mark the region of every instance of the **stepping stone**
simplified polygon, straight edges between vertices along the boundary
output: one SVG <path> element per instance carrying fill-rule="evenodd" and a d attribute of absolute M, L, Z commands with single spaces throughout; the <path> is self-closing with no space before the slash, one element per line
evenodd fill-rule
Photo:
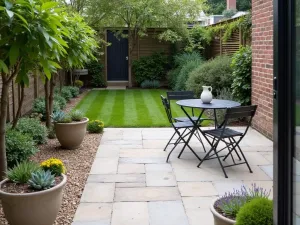
<path fill-rule="evenodd" d="M 172 172 L 147 172 L 146 175 L 146 183 L 148 187 L 153 186 L 161 187 L 168 186 L 177 186 L 177 183 L 174 176 Z"/>
<path fill-rule="evenodd" d="M 186 210 L 189 209 L 204 209 L 209 210 L 210 206 L 212 203 L 213 199 L 217 198 L 216 197 L 212 197 L 211 196 L 207 197 L 182 197 L 182 199 L 184 206 Z"/>
<path fill-rule="evenodd" d="M 108 175 L 90 175 L 88 178 L 87 182 L 90 183 L 116 183 L 114 182 L 121 183 L 144 183 L 146 179 L 145 178 L 145 174 L 112 174 Z"/>
<path fill-rule="evenodd" d="M 115 184 L 113 183 L 87 183 L 85 187 L 84 191 L 81 198 L 81 202 L 90 203 L 98 203 L 102 202 L 104 203 L 109 202 L 113 202 L 115 188 Z"/>
<path fill-rule="evenodd" d="M 146 183 L 145 182 L 143 183 L 116 183 L 116 188 L 126 188 L 141 187 L 146 187 Z"/>
<path fill-rule="evenodd" d="M 118 158 L 95 158 L 95 160 L 93 164 L 91 169 L 90 174 L 115 174 L 117 173 L 118 163 Z"/>
<path fill-rule="evenodd" d="M 113 208 L 112 220 L 111 225 L 149 225 L 149 218 L 147 202 L 116 202 L 118 203 L 114 203 Z"/>
<path fill-rule="evenodd" d="M 218 194 L 216 190 L 211 182 L 178 182 L 178 186 L 181 196 L 184 197 L 188 196 L 195 197 L 200 196 L 198 197 L 213 196 L 217 196 Z"/>
<path fill-rule="evenodd" d="M 223 195 L 227 192 L 233 192 L 235 190 L 241 190 L 241 189 L 244 184 L 242 181 L 235 181 L 231 182 L 221 181 L 220 182 L 216 181 L 218 182 L 213 182 L 213 186 L 214 186 L 218 193 L 218 195 L 222 196 Z"/>
<path fill-rule="evenodd" d="M 145 167 L 147 173 L 150 172 L 172 172 L 172 168 L 170 164 L 146 164 Z"/>
<path fill-rule="evenodd" d="M 145 172 L 145 168 L 144 164 L 119 164 L 118 169 L 118 173 L 121 174 L 144 174 Z"/>
<path fill-rule="evenodd" d="M 212 213 L 207 209 L 187 209 L 186 212 L 189 222 L 190 225 L 197 225 L 201 224 L 206 225 L 214 225 L 214 221 Z M 198 222 L 201 221 L 203 222 Z"/>
<path fill-rule="evenodd" d="M 133 164 L 166 164 L 166 157 L 155 157 L 147 158 L 142 157 L 138 158 L 120 158 L 119 161 L 120 165 L 121 163 L 126 164 L 124 163 Z"/>
<path fill-rule="evenodd" d="M 187 216 L 186 215 L 183 205 L 181 201 L 165 201 L 163 202 L 149 202 L 148 204 L 150 220 L 150 224 L 153 225 L 189 225 Z"/>
<path fill-rule="evenodd" d="M 145 187 L 143 188 L 116 188 L 115 195 L 115 202 L 127 202 L 134 201 L 138 202 L 149 201 L 166 201 L 181 200 L 181 196 L 180 195 L 177 187 Z"/>
<path fill-rule="evenodd" d="M 272 179 L 273 179 L 273 165 L 268 165 L 270 166 L 260 166 L 261 169 Z"/>
<path fill-rule="evenodd" d="M 83 224 L 87 222 L 91 223 L 104 224 L 110 224 L 112 209 L 112 203 L 80 203 L 78 207 L 73 221 L 78 223 L 82 223 Z"/>

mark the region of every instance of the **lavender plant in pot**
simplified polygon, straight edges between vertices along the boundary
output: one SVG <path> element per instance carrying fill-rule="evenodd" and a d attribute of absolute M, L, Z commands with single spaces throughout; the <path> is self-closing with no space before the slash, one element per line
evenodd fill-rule
<path fill-rule="evenodd" d="M 254 199 L 260 198 L 264 198 L 268 199 L 270 195 L 270 189 L 268 192 L 266 189 L 259 187 L 255 184 L 252 184 L 251 188 L 248 189 L 243 185 L 240 190 L 233 190 L 232 192 L 228 192 L 224 195 L 218 198 L 214 199 L 211 205 L 210 209 L 213 215 L 214 219 L 214 225 L 231 225 L 236 224 L 236 217 L 241 208 L 247 203 Z"/>

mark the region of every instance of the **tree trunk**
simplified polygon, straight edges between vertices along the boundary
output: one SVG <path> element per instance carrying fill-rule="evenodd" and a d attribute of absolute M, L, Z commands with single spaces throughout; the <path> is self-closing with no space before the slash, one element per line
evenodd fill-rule
<path fill-rule="evenodd" d="M 50 110 L 49 114 L 51 115 L 53 112 L 53 108 L 54 94 L 55 80 L 54 75 L 52 75 L 50 81 L 50 88 L 49 92 L 50 90 L 49 99 L 49 112 Z M 51 118 L 49 119 L 51 120 Z M 50 122 L 51 125 L 51 121 Z"/>
<path fill-rule="evenodd" d="M 129 87 L 132 87 L 133 86 L 132 81 L 132 53 L 133 49 L 132 32 L 130 26 L 128 28 L 128 77 Z"/>
<path fill-rule="evenodd" d="M 7 169 L 6 149 L 5 138 L 6 125 L 7 113 L 8 98 L 9 86 L 8 78 L 6 77 L 7 75 L 2 73 L 1 75 L 2 79 L 2 84 L 1 101 L 1 105 L 0 112 L 1 110 L 0 119 L 0 180 L 3 180 Z"/>
<path fill-rule="evenodd" d="M 21 89 L 21 97 L 18 107 L 17 113 L 13 121 L 13 125 L 12 128 L 15 128 L 20 117 L 21 117 L 21 113 L 24 100 L 25 95 L 24 91 L 24 87 L 22 84 Z"/>
<path fill-rule="evenodd" d="M 49 81 L 46 77 L 45 85 L 44 83 L 45 95 L 45 100 L 46 116 L 46 125 L 49 129 L 51 125 L 50 111 L 49 104 Z"/>

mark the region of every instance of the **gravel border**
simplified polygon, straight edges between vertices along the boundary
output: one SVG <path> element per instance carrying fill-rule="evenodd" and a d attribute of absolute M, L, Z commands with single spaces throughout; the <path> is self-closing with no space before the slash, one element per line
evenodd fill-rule
<path fill-rule="evenodd" d="M 33 160 L 39 163 L 49 158 L 53 157 L 61 159 L 64 163 L 66 167 L 67 171 L 67 183 L 64 192 L 62 205 L 54 225 L 71 225 L 74 216 L 78 207 L 83 190 L 93 162 L 101 139 L 102 134 L 89 134 L 87 133 L 82 144 L 80 148 L 73 150 L 62 149 L 57 139 L 49 139 L 47 143 L 43 145 L 38 146 L 40 150 L 37 154 L 32 157 L 32 161 Z M 87 90 L 78 97 L 71 100 L 68 104 L 65 110 L 67 112 L 71 110 L 88 92 Z M 0 208 L 0 225 L 4 225 L 8 224 L 7 220 L 4 218 L 4 214 L 1 206 Z"/>

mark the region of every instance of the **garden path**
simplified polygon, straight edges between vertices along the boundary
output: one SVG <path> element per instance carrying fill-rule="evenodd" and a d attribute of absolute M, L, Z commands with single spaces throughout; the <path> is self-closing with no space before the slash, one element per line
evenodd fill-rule
<path fill-rule="evenodd" d="M 213 218 L 209 209 L 212 199 L 234 189 L 239 189 L 243 185 L 250 187 L 253 182 L 269 190 L 272 189 L 273 149 L 273 143 L 255 130 L 251 128 L 241 145 L 254 173 L 249 173 L 245 164 L 226 169 L 229 179 L 225 178 L 216 159 L 204 162 L 201 168 L 197 168 L 198 161 L 187 149 L 180 159 L 176 158 L 181 147 L 177 148 L 171 157 L 170 163 L 165 162 L 167 153 L 162 150 L 172 134 L 172 129 L 166 128 L 107 128 L 103 136 L 94 162 L 72 225 L 200 225 L 213 225 Z M 191 145 L 201 156 L 205 155 L 196 140 L 192 140 Z"/>

